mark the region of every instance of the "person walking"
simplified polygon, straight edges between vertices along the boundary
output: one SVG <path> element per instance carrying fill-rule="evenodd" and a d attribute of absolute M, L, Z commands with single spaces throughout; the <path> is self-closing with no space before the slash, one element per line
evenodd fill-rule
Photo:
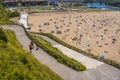
<path fill-rule="evenodd" d="M 30 53 L 32 53 L 32 49 L 34 49 L 34 44 L 31 40 L 29 47 L 30 51 Z"/>
<path fill-rule="evenodd" d="M 34 48 L 34 44 L 31 40 L 30 45 L 31 43 L 33 50 Z"/>
<path fill-rule="evenodd" d="M 31 44 L 29 45 L 30 53 L 32 53 L 33 45 Z"/>

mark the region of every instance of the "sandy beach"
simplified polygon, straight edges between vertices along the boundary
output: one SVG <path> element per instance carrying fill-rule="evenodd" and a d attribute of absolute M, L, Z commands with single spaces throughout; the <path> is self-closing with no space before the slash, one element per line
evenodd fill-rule
<path fill-rule="evenodd" d="M 120 25 L 120 11 L 114 11 L 88 12 L 75 12 L 71 11 L 73 12 L 59 12 L 41 13 L 33 13 L 29 15 L 28 22 L 31 28 L 30 32 L 31 31 L 34 32 L 38 32 L 51 33 L 65 42 L 78 48 L 91 53 L 97 56 L 105 55 L 105 58 L 110 59 L 116 61 L 120 63 Z"/>

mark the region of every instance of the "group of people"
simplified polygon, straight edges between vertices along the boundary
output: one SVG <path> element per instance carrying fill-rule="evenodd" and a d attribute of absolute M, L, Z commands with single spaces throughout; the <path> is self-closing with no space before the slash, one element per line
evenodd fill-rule
<path fill-rule="evenodd" d="M 113 12 L 105 11 L 107 12 L 88 12 L 82 13 L 74 12 L 66 13 L 68 12 L 62 13 L 64 12 L 58 13 L 42 13 L 32 14 L 29 18 L 29 23 L 30 23 L 34 24 L 31 30 L 39 32 L 39 27 L 43 32 L 47 33 L 51 33 L 53 34 L 62 40 L 70 44 L 83 50 L 87 51 L 96 55 L 103 55 L 107 58 L 111 58 L 116 59 L 114 58 L 115 56 L 118 60 L 118 57 L 120 57 L 119 53 L 119 49 L 118 47 L 120 42 L 119 41 L 120 37 L 119 33 L 120 35 L 120 14 L 119 10 L 118 12 L 111 11 Z M 47 22 L 50 24 L 48 25 L 44 25 L 45 22 Z M 41 25 L 41 27 L 38 26 Z"/>

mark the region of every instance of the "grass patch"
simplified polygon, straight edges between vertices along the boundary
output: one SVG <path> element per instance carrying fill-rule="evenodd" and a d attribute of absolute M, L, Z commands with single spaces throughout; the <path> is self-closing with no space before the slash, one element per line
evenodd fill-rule
<path fill-rule="evenodd" d="M 37 61 L 34 57 L 35 56 L 33 56 L 25 50 L 24 50 L 20 44 L 17 40 L 13 31 L 9 30 L 3 30 L 2 28 L 3 37 L 4 35 L 5 37 L 4 33 L 5 33 L 7 38 L 7 43 L 5 40 L 0 37 L 0 80 L 62 80 L 57 74 L 52 71 L 47 67 L 43 64 Z M 0 36 L 1 35 L 2 35 L 1 33 Z M 0 31 L 1 32 L 1 29 Z"/>
<path fill-rule="evenodd" d="M 0 25 L 11 24 L 14 22 L 10 21 L 8 17 L 9 13 L 4 7 L 0 5 Z"/>
<path fill-rule="evenodd" d="M 53 57 L 59 62 L 65 65 L 74 69 L 78 71 L 82 71 L 86 70 L 86 67 L 84 65 L 77 61 L 72 58 L 70 58 L 65 55 L 59 50 L 56 48 L 51 45 L 53 44 L 51 44 L 42 38 L 29 33 L 28 35 L 31 39 L 33 42 L 34 42 L 45 51 L 50 55 Z"/>
<path fill-rule="evenodd" d="M 8 41 L 7 37 L 5 33 L 1 27 L 0 30 L 0 39 L 6 42 Z"/>
<path fill-rule="evenodd" d="M 108 59 L 101 60 L 99 57 L 100 56 L 96 56 L 92 54 L 79 49 L 64 42 L 58 38 L 53 35 L 54 34 L 46 33 L 35 33 L 38 34 L 43 35 L 48 37 L 61 44 L 62 44 L 62 45 L 67 47 L 80 53 L 84 55 L 92 58 L 97 60 L 102 61 L 108 64 L 118 68 L 119 70 L 120 68 L 120 63 L 116 62 L 112 60 Z"/>
<path fill-rule="evenodd" d="M 20 13 L 16 11 L 12 12 L 9 12 L 9 18 L 18 17 L 20 16 Z"/>

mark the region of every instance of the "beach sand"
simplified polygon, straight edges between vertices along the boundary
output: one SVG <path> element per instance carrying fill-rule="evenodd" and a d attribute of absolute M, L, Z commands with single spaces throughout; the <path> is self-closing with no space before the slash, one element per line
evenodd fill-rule
<path fill-rule="evenodd" d="M 105 55 L 105 58 L 110 59 L 116 61 L 120 63 L 120 25 L 120 11 L 114 11 L 88 12 L 76 12 L 72 11 L 70 12 L 59 12 L 41 13 L 33 13 L 29 15 L 28 22 L 31 27 L 31 29 L 30 31 L 34 32 L 38 32 L 51 33 L 60 39 L 69 44 L 74 46 L 87 52 L 89 52 L 97 56 Z"/>

